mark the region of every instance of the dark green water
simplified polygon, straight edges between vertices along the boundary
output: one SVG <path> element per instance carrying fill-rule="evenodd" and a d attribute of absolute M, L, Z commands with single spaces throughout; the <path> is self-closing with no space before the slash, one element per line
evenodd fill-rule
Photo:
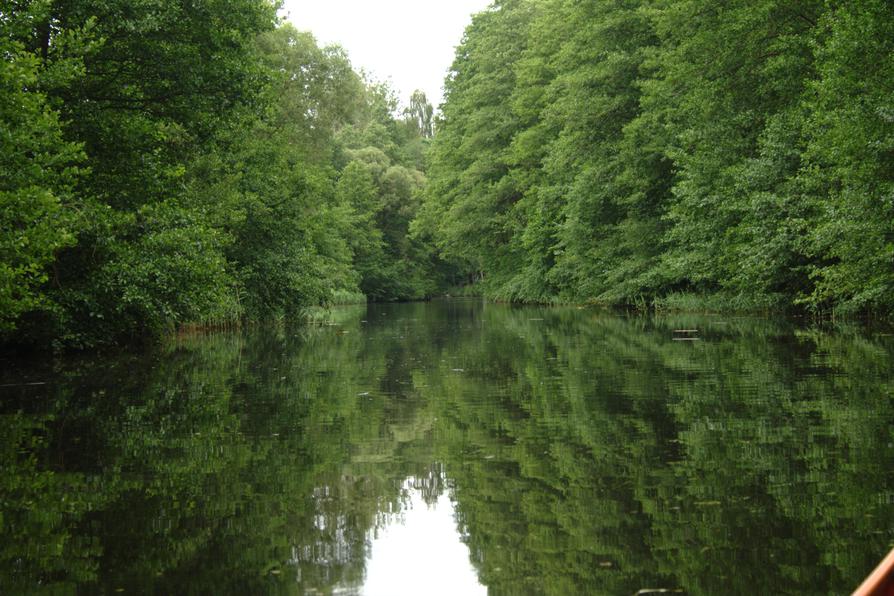
<path fill-rule="evenodd" d="M 894 543 L 894 337 L 856 329 L 815 330 L 792 323 L 725 317 L 621 317 L 589 310 L 521 308 L 455 301 L 336 309 L 332 325 L 311 328 L 263 329 L 185 338 L 158 352 L 94 361 L 89 358 L 29 365 L 4 360 L 0 380 L 0 593 L 317 594 L 471 593 L 471 585 L 494 594 L 634 594 L 643 589 L 676 589 L 691 594 L 837 594 L 850 592 Z"/>

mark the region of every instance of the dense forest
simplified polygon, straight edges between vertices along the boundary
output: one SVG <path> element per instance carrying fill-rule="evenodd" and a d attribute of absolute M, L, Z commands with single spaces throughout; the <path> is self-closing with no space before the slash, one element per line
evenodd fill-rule
<path fill-rule="evenodd" d="M 438 116 L 420 92 L 401 110 L 390 88 L 357 74 L 343 51 L 279 21 L 268 0 L 3 0 L 0 7 L 0 332 L 5 343 L 83 347 L 155 336 L 177 326 L 301 316 L 311 307 L 355 300 L 408 300 L 428 297 L 462 281 L 489 298 L 533 302 L 567 301 L 681 308 L 775 309 L 796 307 L 816 312 L 891 313 L 894 297 L 894 6 L 884 0 L 735 0 L 500 0 L 474 18 L 458 48 Z"/>
<path fill-rule="evenodd" d="M 446 99 L 431 155 L 427 200 L 417 225 L 432 231 L 440 251 L 474 271 L 486 296 L 517 301 L 564 300 L 680 307 L 699 306 L 751 309 L 799 307 L 819 312 L 880 313 L 894 307 L 894 5 L 883 0 L 736 0 L 505 0 L 476 17 L 467 31 L 446 84 Z"/>
<path fill-rule="evenodd" d="M 265 0 L 183 2 L 178 0 L 20 0 L 0 4 L 0 144 L 0 330 L 10 342 L 79 347 L 151 337 L 185 323 L 206 324 L 300 316 L 311 306 L 360 300 L 420 299 L 440 285 L 436 258 L 426 243 L 407 235 L 424 188 L 423 155 L 431 133 L 433 109 L 419 92 L 402 112 L 389 86 L 360 77 L 340 48 L 318 46 L 313 37 L 277 20 L 275 6 Z"/>

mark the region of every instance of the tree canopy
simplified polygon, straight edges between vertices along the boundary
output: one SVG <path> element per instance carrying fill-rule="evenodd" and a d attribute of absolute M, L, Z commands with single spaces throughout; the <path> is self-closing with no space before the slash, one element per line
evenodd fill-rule
<path fill-rule="evenodd" d="M 438 261 L 423 239 L 407 235 L 425 183 L 423 154 L 431 132 L 432 106 L 417 91 L 404 118 L 388 86 L 362 78 L 339 46 L 320 47 L 312 35 L 277 21 L 274 4 L 265 0 L 183 2 L 179 0 L 55 2 L 25 0 L 4 4 L 0 12 L 0 96 L 0 220 L 0 331 L 7 342 L 78 347 L 151 338 L 184 323 L 212 324 L 300 316 L 310 307 L 363 299 L 395 300 L 427 297 L 438 284 Z"/>
<path fill-rule="evenodd" d="M 780 0 L 752 1 L 625 0 L 585 3 L 563 0 L 505 0 L 476 16 L 456 53 L 433 146 L 423 220 L 440 250 L 476 275 L 486 296 L 523 301 L 569 300 L 610 304 L 712 304 L 732 308 L 806 307 L 816 312 L 890 313 L 893 302 L 891 181 L 892 9 L 888 2 L 842 3 Z"/>
<path fill-rule="evenodd" d="M 585 3 L 568 0 L 499 0 L 473 18 L 456 52 L 438 114 L 420 90 L 402 108 L 389 86 L 358 75 L 340 47 L 320 47 L 312 35 L 277 20 L 275 5 L 267 0 L 212 1 L 14 0 L 0 7 L 0 333 L 4 342 L 81 347 L 152 337 L 186 323 L 206 324 L 300 316 L 309 308 L 341 301 L 422 299 L 465 283 L 489 298 L 528 302 L 566 301 L 666 308 L 807 309 L 817 313 L 890 314 L 894 305 L 894 116 L 893 9 L 888 2 L 625 0 Z"/>

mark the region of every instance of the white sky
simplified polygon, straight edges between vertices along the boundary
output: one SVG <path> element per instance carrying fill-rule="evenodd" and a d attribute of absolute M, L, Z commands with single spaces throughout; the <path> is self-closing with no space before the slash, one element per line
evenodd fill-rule
<path fill-rule="evenodd" d="M 472 15 L 487 8 L 491 0 L 284 0 L 282 13 L 298 30 L 311 30 L 320 45 L 339 44 L 347 51 L 355 70 L 364 69 L 379 80 L 390 80 L 395 91 L 405 105 L 414 89 L 422 89 L 436 108 L 442 100 L 443 80 L 453 60 L 454 52 Z"/>

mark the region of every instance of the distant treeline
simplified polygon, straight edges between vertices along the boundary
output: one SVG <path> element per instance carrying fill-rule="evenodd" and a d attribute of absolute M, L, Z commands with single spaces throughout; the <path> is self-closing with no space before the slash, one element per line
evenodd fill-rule
<path fill-rule="evenodd" d="M 486 296 L 517 301 L 573 300 L 601 303 L 767 309 L 797 307 L 817 312 L 890 313 L 894 304 L 894 4 L 886 0 L 835 1 L 831 0 L 504 0 L 474 18 L 459 49 L 446 86 L 446 101 L 431 152 L 427 198 L 416 227 L 431 231 L 441 252 L 475 274 Z"/>
<path fill-rule="evenodd" d="M 389 87 L 362 79 L 339 48 L 320 48 L 311 35 L 277 23 L 275 6 L 267 0 L 8 0 L 0 3 L 0 338 L 7 343 L 80 347 L 152 337 L 185 322 L 208 324 L 299 315 L 308 306 L 368 298 L 385 300 L 423 298 L 434 290 L 442 270 L 425 241 L 407 235 L 421 198 L 423 153 L 431 133 L 432 108 L 418 92 L 402 117 Z"/>

